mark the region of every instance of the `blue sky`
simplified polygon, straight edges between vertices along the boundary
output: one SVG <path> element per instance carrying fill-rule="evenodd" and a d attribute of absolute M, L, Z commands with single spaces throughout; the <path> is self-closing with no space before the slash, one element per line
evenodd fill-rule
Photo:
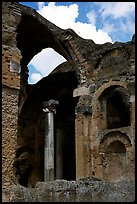
<path fill-rule="evenodd" d="M 132 37 L 135 32 L 135 2 L 18 2 L 24 5 L 28 6 L 34 9 L 41 15 L 59 27 L 65 29 L 70 28 L 74 30 L 79 36 L 85 39 L 92 39 L 95 43 L 100 44 L 107 42 L 115 43 L 116 41 L 121 42 L 125 42 L 130 41 Z M 60 64 L 66 60 L 51 48 L 46 49 L 42 50 L 42 52 L 33 57 L 33 58 L 28 65 L 29 71 L 29 77 L 28 81 L 30 84 L 34 84 L 43 77 L 47 75 Z M 43 64 L 48 66 L 46 70 L 43 66 Z"/>

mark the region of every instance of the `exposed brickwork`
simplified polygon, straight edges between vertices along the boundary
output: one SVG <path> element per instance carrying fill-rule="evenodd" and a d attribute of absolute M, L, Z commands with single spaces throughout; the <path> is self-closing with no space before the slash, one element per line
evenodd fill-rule
<path fill-rule="evenodd" d="M 5 87 L 3 88 L 2 97 L 2 181 L 4 185 L 4 186 L 8 186 L 12 184 L 16 183 L 17 179 L 16 179 L 14 174 L 15 172 L 13 166 L 14 161 L 16 153 L 17 143 L 17 130 L 18 110 L 18 90 L 10 89 Z"/>

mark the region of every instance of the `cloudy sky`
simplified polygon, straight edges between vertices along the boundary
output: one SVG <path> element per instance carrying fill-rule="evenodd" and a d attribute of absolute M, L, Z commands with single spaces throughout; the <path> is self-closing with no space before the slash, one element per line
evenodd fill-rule
<path fill-rule="evenodd" d="M 135 32 L 135 2 L 18 2 L 24 5 L 28 6 L 34 9 L 41 15 L 54 24 L 63 29 L 71 28 L 81 37 L 85 39 L 92 39 L 95 43 L 100 44 L 107 42 L 115 43 L 116 41 L 121 42 L 125 42 L 130 41 L 132 37 Z M 43 50 L 32 58 L 28 65 L 29 71 L 29 78 L 28 80 L 29 84 L 34 84 L 42 78 L 46 76 L 60 64 L 67 60 L 57 53 L 51 48 L 43 49 Z M 46 63 L 46 68 L 44 67 Z"/>

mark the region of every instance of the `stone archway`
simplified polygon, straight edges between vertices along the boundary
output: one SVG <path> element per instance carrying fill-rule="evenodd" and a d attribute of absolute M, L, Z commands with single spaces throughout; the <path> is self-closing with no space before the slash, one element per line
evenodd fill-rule
<path fill-rule="evenodd" d="M 97 118 L 97 122 L 98 130 L 99 131 L 106 129 L 111 129 L 125 127 L 130 126 L 130 100 L 130 95 L 125 83 L 123 82 L 111 81 L 109 82 L 104 84 L 100 87 L 98 89 L 95 93 L 92 100 L 93 114 L 93 118 Z"/>
<path fill-rule="evenodd" d="M 102 116 L 102 120 L 105 120 L 106 129 L 112 129 L 124 127 L 130 126 L 130 97 L 126 89 L 120 86 L 111 86 L 103 91 L 99 98 L 100 110 Z M 101 127 L 104 128 L 105 128 L 105 127 Z M 99 129 L 101 129 L 100 127 Z"/>
<path fill-rule="evenodd" d="M 22 6 L 22 13 L 21 18 L 16 30 L 17 34 L 17 47 L 21 52 L 22 58 L 20 64 L 21 68 L 20 79 L 19 108 L 18 133 L 17 145 L 18 147 L 27 145 L 27 143 L 30 143 L 30 146 L 34 148 L 35 152 L 35 160 L 36 164 L 34 174 L 34 181 L 30 181 L 29 186 L 34 186 L 37 181 L 43 181 L 43 155 L 44 131 L 44 122 L 42 110 L 42 103 L 51 99 L 59 100 L 59 104 L 58 111 L 56 117 L 56 129 L 55 133 L 57 136 L 61 134 L 60 132 L 65 132 L 65 144 L 63 148 L 63 159 L 66 167 L 63 167 L 63 178 L 69 180 L 75 179 L 75 136 L 75 109 L 76 99 L 73 99 L 73 89 L 77 88 L 78 84 L 79 72 L 78 66 L 76 66 L 77 62 L 73 58 L 75 51 L 75 46 L 69 41 L 73 41 L 73 36 L 76 37 L 78 36 L 71 30 L 63 30 L 48 21 L 32 10 L 26 9 Z M 33 86 L 28 84 L 28 70 L 27 66 L 31 59 L 44 48 L 48 48 L 52 48 L 61 55 L 68 61 L 62 64 L 49 76 Z M 68 152 L 73 146 L 73 151 L 69 154 Z M 67 171 L 71 166 L 71 169 L 68 173 Z M 68 35 L 72 40 L 68 39 Z M 35 93 L 35 89 L 37 91 L 36 96 Z M 33 29 L 30 28 L 33 24 Z M 45 68 L 46 70 L 46 65 L 43 65 Z M 44 84 L 45 80 L 47 82 Z"/>
<path fill-rule="evenodd" d="M 99 154 L 101 159 L 102 167 L 102 176 L 104 180 L 108 180 L 113 182 L 116 181 L 120 180 L 124 178 L 127 178 L 128 173 L 128 169 L 129 159 L 127 155 L 128 155 L 128 148 L 131 147 L 131 143 L 127 135 L 119 131 L 113 131 L 115 132 L 111 132 L 105 135 L 100 142 L 99 149 Z"/>

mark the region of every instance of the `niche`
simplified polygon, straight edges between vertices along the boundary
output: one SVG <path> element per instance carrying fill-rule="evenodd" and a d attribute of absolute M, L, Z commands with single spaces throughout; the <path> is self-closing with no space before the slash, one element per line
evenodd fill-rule
<path fill-rule="evenodd" d="M 100 104 L 100 109 L 102 117 L 102 126 L 100 124 L 100 129 L 111 129 L 125 127 L 130 126 L 130 111 L 129 96 L 127 93 L 127 91 L 122 87 L 115 86 L 111 86 L 104 91 L 99 98 Z"/>

